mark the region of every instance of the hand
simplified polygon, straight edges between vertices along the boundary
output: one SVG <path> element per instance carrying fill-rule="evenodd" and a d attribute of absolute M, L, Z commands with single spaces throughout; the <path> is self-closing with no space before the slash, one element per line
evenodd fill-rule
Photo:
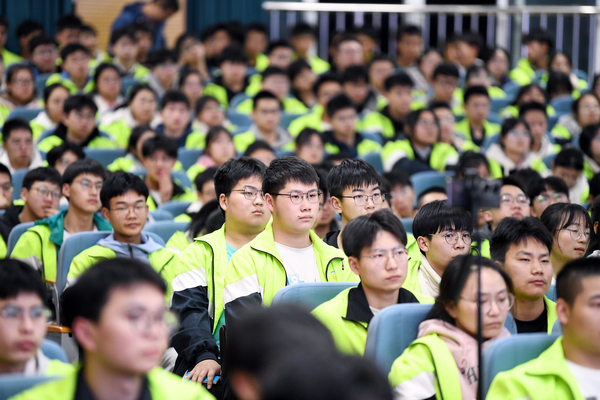
<path fill-rule="evenodd" d="M 47 218 L 56 215 L 59 211 L 59 209 L 57 208 L 49 208 L 44 210 L 44 218 Z"/>
<path fill-rule="evenodd" d="M 190 371 L 187 377 L 190 381 L 195 382 L 202 384 L 205 378 L 207 378 L 207 387 L 209 390 L 212 386 L 214 377 L 221 374 L 221 367 L 216 361 L 209 359 L 202 361 L 195 366 L 193 370 Z"/>
<path fill-rule="evenodd" d="M 165 203 L 171 200 L 173 192 L 173 182 L 171 178 L 170 174 L 165 173 L 160 176 L 158 180 L 159 192 L 161 196 L 162 202 Z"/>

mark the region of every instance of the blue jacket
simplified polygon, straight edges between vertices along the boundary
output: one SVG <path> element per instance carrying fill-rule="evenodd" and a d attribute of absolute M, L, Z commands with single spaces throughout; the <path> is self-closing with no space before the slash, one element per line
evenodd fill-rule
<path fill-rule="evenodd" d="M 135 22 L 144 22 L 150 26 L 153 32 L 154 41 L 151 50 L 155 50 L 167 47 L 163 33 L 164 26 L 164 22 L 156 23 L 158 22 L 153 21 L 143 14 L 142 8 L 146 2 L 137 2 L 126 5 L 119 16 L 113 21 L 111 28 L 111 32 L 128 26 Z"/>

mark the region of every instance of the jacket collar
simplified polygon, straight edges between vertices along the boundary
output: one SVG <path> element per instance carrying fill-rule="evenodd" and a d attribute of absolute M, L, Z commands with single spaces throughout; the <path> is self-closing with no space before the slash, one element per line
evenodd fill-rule
<path fill-rule="evenodd" d="M 35 221 L 35 225 L 44 225 L 51 229 L 49 240 L 60 247 L 63 243 L 64 229 L 64 218 L 68 211 L 69 210 L 64 210 L 51 217 L 41 220 Z M 99 213 L 95 213 L 93 217 L 93 224 L 97 227 L 99 231 L 112 231 L 112 227 Z"/>
<path fill-rule="evenodd" d="M 54 132 L 54 136 L 56 136 L 63 140 L 63 141 L 67 141 L 67 130 L 66 126 L 62 123 L 59 123 L 57 127 Z M 100 132 L 97 127 L 94 127 L 94 129 L 90 135 L 88 137 L 85 142 L 81 143 L 79 146 L 83 148 L 83 147 L 87 147 L 90 143 L 91 141 L 100 136 Z"/>
<path fill-rule="evenodd" d="M 343 319 L 351 321 L 362 322 L 368 325 L 374 316 L 371 310 L 363 288 L 360 282 L 357 287 L 349 290 L 348 297 L 348 303 L 346 315 Z M 417 301 L 413 297 L 412 293 L 403 288 L 400 287 L 397 304 L 413 301 Z"/>

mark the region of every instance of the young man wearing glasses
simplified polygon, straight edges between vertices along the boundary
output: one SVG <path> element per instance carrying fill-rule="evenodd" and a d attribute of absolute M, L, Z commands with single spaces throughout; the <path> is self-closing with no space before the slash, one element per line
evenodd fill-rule
<path fill-rule="evenodd" d="M 169 337 L 176 325 L 176 317 L 165 309 L 164 299 L 166 291 L 166 283 L 148 264 L 134 259 L 116 258 L 102 261 L 86 271 L 74 285 L 66 289 L 62 296 L 62 322 L 71 329 L 82 354 L 80 365 L 65 374 L 63 378 L 39 385 L 16 396 L 15 400 L 60 398 L 67 400 L 92 399 L 155 399 L 201 400 L 214 398 L 199 385 L 182 382 L 180 378 L 160 368 L 159 364 L 168 345 Z"/>
<path fill-rule="evenodd" d="M 384 308 L 395 304 L 418 302 L 417 298 L 409 291 L 402 287 L 407 275 L 407 265 L 406 232 L 398 218 L 388 210 L 380 210 L 369 216 L 359 216 L 348 223 L 346 233 L 343 238 L 343 246 L 351 270 L 361 278 L 357 288 L 347 289 L 328 302 L 324 303 L 312 312 L 331 332 L 337 347 L 341 352 L 359 355 L 364 355 L 368 325 L 375 314 Z"/>
<path fill-rule="evenodd" d="M 149 194 L 148 189 L 142 179 L 135 175 L 121 171 L 118 171 L 110 176 L 103 185 L 100 194 L 100 198 L 102 206 L 101 212 L 104 218 L 111 224 L 113 232 L 93 246 L 79 254 L 73 259 L 66 282 L 69 286 L 75 283 L 79 276 L 100 260 L 118 257 L 134 258 L 149 263 L 163 278 L 167 283 L 167 300 L 170 295 L 170 280 L 178 258 L 177 254 L 157 243 L 150 236 L 142 232 L 148 216 L 148 206 L 146 202 Z"/>
<path fill-rule="evenodd" d="M 559 203 L 570 203 L 568 186 L 566 184 L 563 179 L 556 177 L 548 177 L 546 178 L 539 178 L 531 180 L 527 189 L 527 196 L 530 200 L 530 215 L 535 218 L 539 219 L 546 208 L 552 204 Z"/>
<path fill-rule="evenodd" d="M 386 196 L 381 190 L 381 181 L 378 173 L 370 164 L 363 160 L 357 159 L 345 159 L 340 165 L 333 167 L 327 176 L 327 187 L 331 195 L 331 202 L 335 211 L 340 214 L 342 221 L 342 230 L 329 232 L 323 240 L 331 246 L 342 249 L 342 234 L 347 223 L 359 216 L 365 215 L 370 216 L 373 212 L 380 210 Z"/>
<path fill-rule="evenodd" d="M 273 222 L 251 242 L 233 255 L 225 276 L 225 299 L 227 324 L 250 308 L 262 305 L 270 305 L 276 292 L 285 286 L 297 283 L 320 282 L 357 282 L 358 278 L 344 261 L 344 253 L 326 244 L 311 230 L 319 211 L 319 202 L 321 195 L 318 189 L 318 175 L 311 165 L 293 155 L 274 160 L 266 170 L 262 187 L 267 208 L 272 212 Z"/>
<path fill-rule="evenodd" d="M 214 177 L 214 185 L 218 201 L 225 218 L 225 224 L 215 232 L 198 238 L 183 251 L 177 265 L 172 284 L 173 291 L 172 306 L 182 318 L 181 329 L 172 337 L 172 344 L 179 354 L 173 372 L 182 376 L 189 372 L 188 379 L 201 383 L 207 378 L 207 387 L 211 389 L 214 377 L 221 374 L 219 343 L 219 331 L 224 322 L 224 282 L 227 265 L 233 254 L 264 230 L 271 214 L 266 206 L 262 191 L 263 177 L 266 168 L 262 162 L 250 157 L 228 160 L 218 169 Z"/>
<path fill-rule="evenodd" d="M 556 304 L 545 296 L 549 289 L 552 281 L 553 271 L 550 256 L 553 244 L 553 238 L 551 234 L 539 220 L 531 217 L 521 219 L 506 218 L 499 223 L 490 240 L 490 251 L 492 260 L 501 265 L 511 278 L 514 286 L 515 302 L 512 312 L 518 333 L 530 333 L 537 332 L 550 333 L 557 317 L 556 310 Z"/>
<path fill-rule="evenodd" d="M 530 200 L 527 196 L 522 188 L 520 183 L 511 177 L 502 178 L 502 185 L 500 195 L 500 204 L 499 208 L 495 208 L 483 210 L 483 217 L 488 225 L 483 230 L 484 237 L 488 239 L 501 221 L 505 218 L 511 217 L 519 219 L 530 216 Z"/>
<path fill-rule="evenodd" d="M 101 216 L 97 212 L 100 208 L 100 192 L 106 177 L 106 171 L 100 162 L 92 159 L 83 159 L 68 166 L 63 175 L 62 193 L 69 201 L 69 209 L 59 212 L 53 216 L 36 222 L 36 225 L 30 228 L 20 237 L 11 254 L 11 258 L 17 258 L 26 262 L 36 269 L 41 271 L 43 279 L 49 284 L 55 284 L 57 271 L 57 256 L 62 245 L 66 239 L 76 233 L 90 231 L 112 231 L 111 225 Z"/>

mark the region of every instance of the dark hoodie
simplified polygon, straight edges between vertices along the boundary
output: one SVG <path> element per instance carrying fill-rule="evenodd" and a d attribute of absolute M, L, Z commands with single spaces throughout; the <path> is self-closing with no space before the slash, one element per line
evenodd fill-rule
<path fill-rule="evenodd" d="M 4 240 L 5 243 L 8 243 L 8 237 L 12 229 L 17 225 L 21 223 L 19 216 L 24 206 L 19 206 L 12 204 L 5 212 L 0 218 L 0 234 Z"/>

